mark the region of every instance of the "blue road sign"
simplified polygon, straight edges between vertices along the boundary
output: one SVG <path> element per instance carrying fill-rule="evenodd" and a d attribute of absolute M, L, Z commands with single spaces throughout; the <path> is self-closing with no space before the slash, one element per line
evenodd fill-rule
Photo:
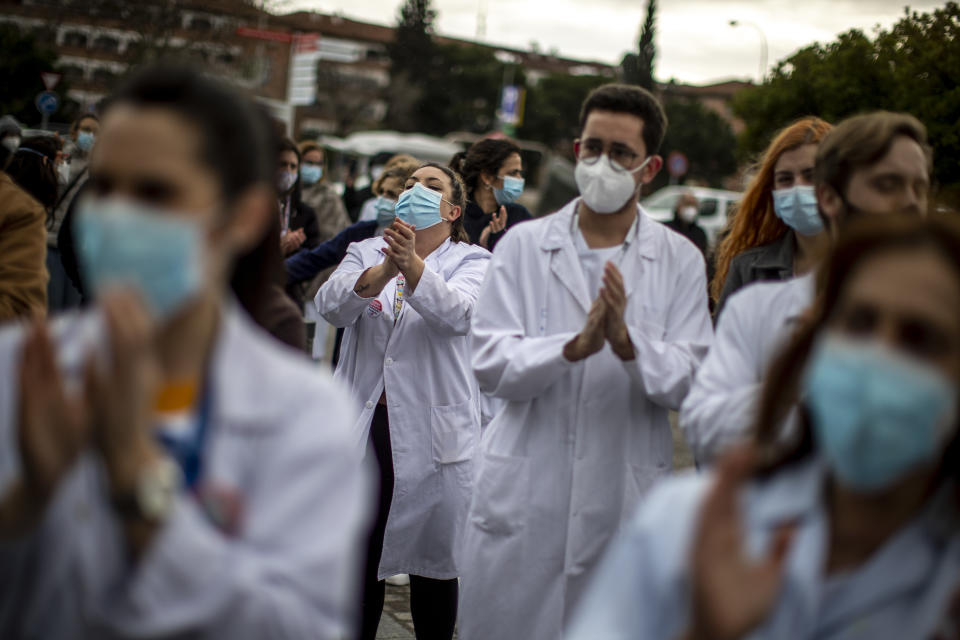
<path fill-rule="evenodd" d="M 56 112 L 60 104 L 58 95 L 51 91 L 44 91 L 37 95 L 35 102 L 36 107 L 41 114 L 52 114 Z"/>
<path fill-rule="evenodd" d="M 502 91 L 500 111 L 500 116 L 502 121 L 509 124 L 518 124 L 520 113 L 520 89 L 516 86 L 504 86 Z"/>

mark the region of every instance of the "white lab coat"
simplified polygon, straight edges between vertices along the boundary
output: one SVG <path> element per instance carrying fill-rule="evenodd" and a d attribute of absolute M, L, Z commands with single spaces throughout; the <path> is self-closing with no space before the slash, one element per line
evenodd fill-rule
<path fill-rule="evenodd" d="M 953 485 L 943 487 L 920 516 L 904 527 L 862 566 L 841 576 L 825 576 L 830 528 L 823 499 L 827 466 L 814 458 L 782 470 L 764 481 L 753 481 L 742 493 L 745 551 L 755 557 L 766 553 L 777 530 L 791 522 L 797 526 L 786 561 L 780 594 L 768 618 L 744 640 L 828 640 L 933 639 L 960 584 L 960 538 Z M 681 637 L 689 622 L 689 556 L 700 506 L 713 477 L 710 473 L 670 479 L 652 492 L 621 537 L 612 544 L 568 634 L 568 640 L 671 640 Z"/>
<path fill-rule="evenodd" d="M 563 358 L 562 347 L 582 329 L 592 302 L 573 240 L 574 201 L 554 215 L 517 225 L 499 242 L 479 299 L 472 329 L 473 365 L 482 390 L 506 401 L 484 433 L 479 471 L 464 544 L 459 633 L 464 640 L 499 638 L 557 639 L 607 543 L 650 486 L 672 469 L 672 441 L 667 409 L 678 408 L 712 339 L 702 255 L 691 242 L 649 218 L 638 206 L 639 223 L 628 236 L 629 247 L 619 258 L 628 296 L 626 320 L 637 358 L 629 362 L 620 361 L 609 347 L 577 364 Z"/>
<path fill-rule="evenodd" d="M 83 454 L 62 482 L 38 528 L 22 539 L 0 542 L 0 637 L 53 639 L 174 637 L 257 639 L 268 637 L 305 638 L 342 637 L 353 627 L 364 534 L 371 509 L 372 482 L 351 445 L 348 430 L 357 412 L 348 392 L 301 355 L 275 342 L 234 306 L 223 315 L 209 371 L 212 397 L 200 487 L 232 499 L 201 504 L 192 494 L 184 494 L 138 564 L 131 565 L 119 523 L 110 506 L 100 457 L 91 451 Z M 0 330 L 0 495 L 21 470 L 16 435 L 19 392 L 16 385 L 23 331 L 19 326 Z M 95 312 L 64 317 L 54 322 L 60 366 L 75 379 L 89 350 L 104 348 L 102 315 Z M 240 504 L 231 532 L 215 525 L 217 505 Z"/>
<path fill-rule="evenodd" d="M 696 459 L 701 463 L 710 463 L 717 455 L 732 444 L 742 440 L 755 423 L 763 380 L 767 369 L 798 327 L 800 318 L 813 302 L 815 281 L 813 273 L 787 281 L 756 283 L 738 291 L 730 298 L 719 319 L 714 343 L 680 411 L 679 424 Z"/>
<path fill-rule="evenodd" d="M 399 320 L 394 324 L 395 279 L 374 298 L 359 297 L 353 289 L 362 272 L 384 261 L 385 239 L 377 237 L 350 245 L 346 257 L 316 295 L 317 310 L 333 325 L 346 328 L 336 377 L 346 383 L 365 404 L 354 426 L 354 439 L 361 451 L 366 443 L 374 411 L 382 392 L 386 390 L 395 480 L 378 575 L 382 578 L 401 573 L 440 579 L 457 578 L 456 544 L 461 537 L 472 487 L 474 453 L 479 440 L 480 424 L 479 392 L 470 365 L 467 334 L 477 295 L 489 262 L 490 253 L 477 246 L 447 240 L 425 259 L 425 269 L 414 292 L 404 296 Z"/>

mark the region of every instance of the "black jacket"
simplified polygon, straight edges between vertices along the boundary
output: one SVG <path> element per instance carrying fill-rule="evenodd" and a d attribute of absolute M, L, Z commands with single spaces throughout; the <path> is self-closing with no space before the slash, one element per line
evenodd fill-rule
<path fill-rule="evenodd" d="M 795 238 L 792 232 L 787 232 L 782 238 L 773 242 L 750 249 L 734 257 L 731 261 L 722 292 L 717 304 L 716 316 L 719 317 L 725 303 L 733 293 L 752 282 L 763 281 L 782 281 L 794 277 Z"/>
<path fill-rule="evenodd" d="M 315 247 L 319 244 L 320 231 L 315 211 L 308 205 L 300 201 L 293 204 L 288 227 L 290 231 L 303 228 L 306 238 L 300 249 L 311 249 Z"/>
<path fill-rule="evenodd" d="M 686 237 L 688 239 L 700 249 L 701 253 L 706 257 L 707 249 L 707 237 L 705 231 L 696 222 L 688 223 L 675 216 L 673 219 L 665 223 L 667 227 Z"/>
<path fill-rule="evenodd" d="M 492 219 L 492 212 L 486 213 L 473 201 L 468 201 L 464 218 L 464 228 L 472 244 L 478 244 L 483 231 Z M 532 214 L 523 206 L 515 203 L 505 205 L 507 216 L 506 226 L 502 232 L 490 235 L 488 250 L 493 251 L 496 244 L 513 225 L 526 220 L 532 219 Z"/>

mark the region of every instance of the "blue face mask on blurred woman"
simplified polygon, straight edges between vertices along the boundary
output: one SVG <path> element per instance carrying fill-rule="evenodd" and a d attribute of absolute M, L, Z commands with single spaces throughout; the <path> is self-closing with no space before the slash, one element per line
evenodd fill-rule
<path fill-rule="evenodd" d="M 819 212 L 814 187 L 806 185 L 798 185 L 791 188 L 775 190 L 773 192 L 773 200 L 775 213 L 786 225 L 803 235 L 812 236 L 821 233 L 824 229 L 823 222 Z"/>
<path fill-rule="evenodd" d="M 443 200 L 441 193 L 428 188 L 417 182 L 414 187 L 401 193 L 395 207 L 395 215 L 403 221 L 414 226 L 418 230 L 429 228 L 443 221 L 440 211 L 440 205 Z"/>
<path fill-rule="evenodd" d="M 183 215 L 153 208 L 124 198 L 88 198 L 81 203 L 74 223 L 79 261 L 84 282 L 95 298 L 113 286 L 130 286 L 138 291 L 147 306 L 159 321 L 170 317 L 199 292 L 203 283 L 203 234 L 200 226 Z"/>
<path fill-rule="evenodd" d="M 804 381 L 806 400 L 816 440 L 837 478 L 845 486 L 854 490 L 873 492 L 888 488 L 910 472 L 926 464 L 935 464 L 944 444 L 957 428 L 957 391 L 955 386 L 938 371 L 907 356 L 873 342 L 828 335 L 815 345 Z"/>
<path fill-rule="evenodd" d="M 523 192 L 525 183 L 524 179 L 506 175 L 503 179 L 503 189 L 497 188 L 492 189 L 497 203 L 501 205 L 511 204 L 515 202 Z"/>
<path fill-rule="evenodd" d="M 301 168 L 300 176 L 305 185 L 312 185 L 318 183 L 321 179 L 323 175 L 323 168 L 318 165 L 304 164 Z"/>
<path fill-rule="evenodd" d="M 376 219 L 377 225 L 382 227 L 390 225 L 396 217 L 395 211 L 396 203 L 382 196 L 379 196 L 375 202 Z"/>
<path fill-rule="evenodd" d="M 76 140 L 76 146 L 85 153 L 89 153 L 95 144 L 96 136 L 90 132 L 78 132 Z"/>

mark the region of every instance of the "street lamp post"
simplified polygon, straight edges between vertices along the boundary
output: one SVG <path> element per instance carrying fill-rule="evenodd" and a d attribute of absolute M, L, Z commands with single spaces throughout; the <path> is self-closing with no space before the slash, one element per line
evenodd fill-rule
<path fill-rule="evenodd" d="M 752 27 L 756 30 L 760 37 L 761 47 L 760 78 L 761 84 L 764 80 L 767 72 L 768 52 L 768 43 L 764 32 L 757 24 L 749 21 L 737 20 L 729 20 L 729 26 L 734 27 L 743 25 Z"/>

